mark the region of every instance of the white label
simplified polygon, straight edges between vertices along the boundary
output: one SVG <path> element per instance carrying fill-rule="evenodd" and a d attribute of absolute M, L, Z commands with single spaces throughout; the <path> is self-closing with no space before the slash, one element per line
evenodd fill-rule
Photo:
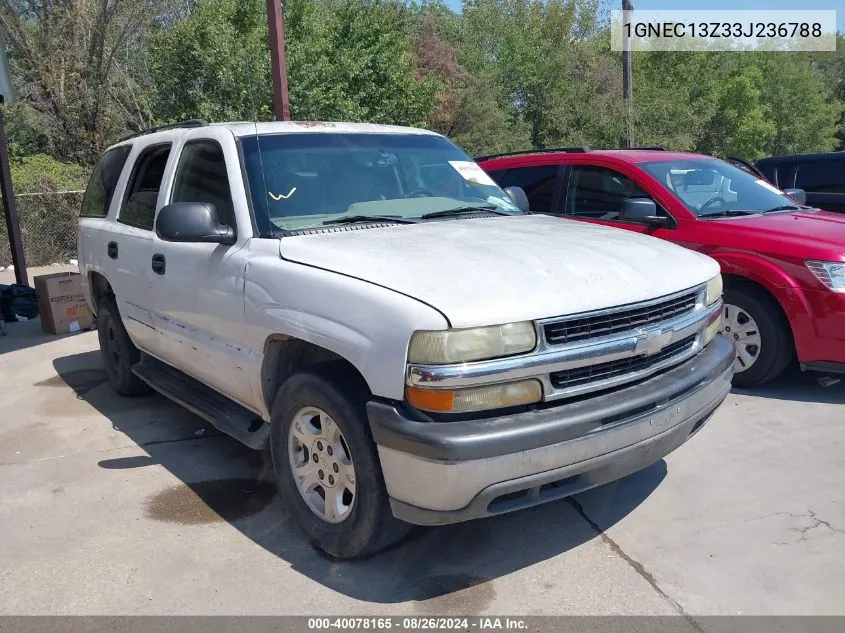
<path fill-rule="evenodd" d="M 449 161 L 449 164 L 467 181 L 484 185 L 495 186 L 495 183 L 490 177 L 482 168 L 472 161 Z"/>
<path fill-rule="evenodd" d="M 73 321 L 69 323 L 69 332 L 73 333 L 79 331 L 81 329 L 78 321 Z"/>
<path fill-rule="evenodd" d="M 766 181 L 761 179 L 754 181 L 762 187 L 774 193 L 783 195 L 783 192 L 778 189 Z"/>

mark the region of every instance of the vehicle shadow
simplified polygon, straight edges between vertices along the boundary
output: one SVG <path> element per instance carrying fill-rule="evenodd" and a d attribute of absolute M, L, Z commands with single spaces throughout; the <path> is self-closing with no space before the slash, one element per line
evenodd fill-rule
<path fill-rule="evenodd" d="M 754 396 L 772 399 L 831 404 L 845 404 L 845 375 L 833 375 L 827 376 L 821 373 L 811 372 L 802 372 L 797 364 L 793 364 L 780 376 L 771 382 L 756 388 L 746 389 L 733 388 L 732 392 L 743 395 Z M 823 383 L 826 378 L 839 381 L 824 387 L 820 382 L 820 378 Z"/>
<path fill-rule="evenodd" d="M 35 318 L 27 321 L 11 322 L 5 322 L 3 326 L 6 335 L 0 335 L 0 355 L 49 343 L 64 338 L 75 336 L 79 333 L 54 334 L 46 333 L 42 330 L 40 318 Z"/>
<path fill-rule="evenodd" d="M 515 513 L 472 522 L 434 528 L 415 528 L 408 539 L 366 560 L 346 562 L 335 561 L 308 544 L 277 495 L 269 455 L 251 451 L 182 408 L 157 395 L 138 398 L 121 398 L 107 385 L 98 351 L 56 358 L 53 363 L 59 378 L 108 419 L 112 426 L 125 434 L 147 454 L 99 460 L 102 469 L 122 471 L 154 465 L 163 466 L 181 482 L 144 500 L 147 519 L 187 525 L 223 521 L 306 576 L 354 599 L 380 603 L 416 602 L 420 613 L 478 613 L 493 597 L 494 589 L 489 581 L 559 555 L 596 537 L 598 531 L 582 516 L 579 504 L 563 500 Z M 627 515 L 648 497 L 666 476 L 666 464 L 662 461 L 634 475 L 582 494 L 594 516 L 589 520 L 605 529 Z"/>

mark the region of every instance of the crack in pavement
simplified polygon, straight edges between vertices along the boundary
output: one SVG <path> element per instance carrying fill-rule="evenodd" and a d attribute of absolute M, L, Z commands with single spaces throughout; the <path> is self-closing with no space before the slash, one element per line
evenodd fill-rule
<path fill-rule="evenodd" d="M 743 524 L 767 518 L 781 516 L 796 519 L 802 519 L 811 521 L 811 524 L 803 528 L 793 527 L 787 528 L 788 531 L 801 533 L 799 538 L 793 542 L 775 541 L 772 544 L 786 546 L 796 543 L 805 542 L 810 540 L 809 532 L 817 529 L 821 527 L 826 527 L 830 532 L 838 534 L 845 534 L 845 530 L 835 527 L 828 521 L 820 518 L 814 510 L 808 507 L 806 513 L 799 513 L 784 511 L 773 512 L 758 516 L 752 517 L 741 522 Z"/>
<path fill-rule="evenodd" d="M 705 632 L 692 615 L 686 612 L 681 604 L 669 595 L 659 585 L 657 581 L 651 573 L 645 569 L 644 565 L 625 552 L 620 545 L 609 536 L 594 520 L 590 518 L 581 504 L 574 497 L 567 497 L 566 500 L 591 527 L 602 540 L 613 552 L 619 556 L 641 577 L 651 586 L 654 591 L 670 604 L 677 613 L 682 616 L 699 633 Z"/>
<path fill-rule="evenodd" d="M 815 522 L 814 523 L 804 528 L 790 528 L 791 531 L 800 531 L 800 537 L 797 542 L 807 541 L 809 540 L 808 533 L 813 530 L 823 526 L 832 532 L 840 534 L 845 534 L 845 531 L 834 527 L 829 522 L 818 517 L 818 516 L 809 506 L 807 509 L 808 514 L 804 515 L 796 515 L 802 518 L 808 518 Z"/>

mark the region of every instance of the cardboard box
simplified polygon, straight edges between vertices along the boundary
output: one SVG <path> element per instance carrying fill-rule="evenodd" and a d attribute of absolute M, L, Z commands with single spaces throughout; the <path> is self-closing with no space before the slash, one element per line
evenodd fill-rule
<path fill-rule="evenodd" d="M 59 334 L 90 329 L 92 324 L 92 315 L 82 292 L 80 273 L 65 272 L 38 276 L 34 278 L 34 286 L 36 290 L 42 328 L 45 332 Z"/>

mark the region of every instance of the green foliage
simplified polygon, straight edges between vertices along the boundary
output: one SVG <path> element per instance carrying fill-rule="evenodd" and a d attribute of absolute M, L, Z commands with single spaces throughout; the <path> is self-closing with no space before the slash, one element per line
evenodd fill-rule
<path fill-rule="evenodd" d="M 170 28 L 157 33 L 150 44 L 150 70 L 155 86 L 154 112 L 158 120 L 175 121 L 198 117 L 213 121 L 242 120 L 267 120 L 272 118 L 270 67 L 267 40 L 265 5 L 261 0 L 205 0 L 197 3 L 193 11 L 184 19 L 176 19 Z"/>
<path fill-rule="evenodd" d="M 361 2 L 357 0 L 293 0 L 285 4 L 288 78 L 292 116 L 300 120 L 347 120 L 423 125 L 433 103 L 436 81 L 415 78 L 409 38 L 409 12 L 402 3 L 388 1 Z M 203 0 L 186 18 L 177 20 L 169 30 L 159 33 L 152 45 L 151 72 L 157 83 L 156 113 L 159 119 L 172 120 L 197 116 L 211 120 L 272 120 L 272 99 L 265 5 L 261 0 Z"/>
<path fill-rule="evenodd" d="M 87 168 L 74 163 L 61 162 L 46 154 L 34 154 L 13 160 L 10 165 L 14 189 L 18 193 L 43 193 L 63 191 L 78 191 L 85 188 L 89 172 Z"/>
<path fill-rule="evenodd" d="M 298 120 L 346 120 L 426 126 L 451 137 L 471 154 L 566 145 L 617 147 L 625 143 L 625 109 L 622 102 L 621 55 L 610 50 L 609 29 L 598 0 L 466 0 L 458 13 L 441 0 L 285 0 L 284 9 L 291 114 Z M 52 11 L 23 10 L 31 4 L 22 0 L 0 0 L 0 26 L 7 35 L 12 73 L 23 103 L 6 109 L 11 155 L 16 160 L 39 153 L 87 164 L 121 133 L 153 124 L 198 116 L 210 120 L 272 120 L 273 112 L 265 1 L 261 0 L 133 0 L 56 3 Z M 768 154 L 845 148 L 845 37 L 839 35 L 837 52 L 717 52 L 703 44 L 699 52 L 635 52 L 633 56 L 633 116 L 635 143 L 755 159 Z"/>
<path fill-rule="evenodd" d="M 28 265 L 35 266 L 65 261 L 74 256 L 76 248 L 76 222 L 82 197 L 80 193 L 67 193 L 84 189 L 88 175 L 88 169 L 78 164 L 61 162 L 45 154 L 34 154 L 11 161 L 11 170 L 22 237 Z M 0 225 L 0 266 L 12 264 L 5 223 Z"/>

